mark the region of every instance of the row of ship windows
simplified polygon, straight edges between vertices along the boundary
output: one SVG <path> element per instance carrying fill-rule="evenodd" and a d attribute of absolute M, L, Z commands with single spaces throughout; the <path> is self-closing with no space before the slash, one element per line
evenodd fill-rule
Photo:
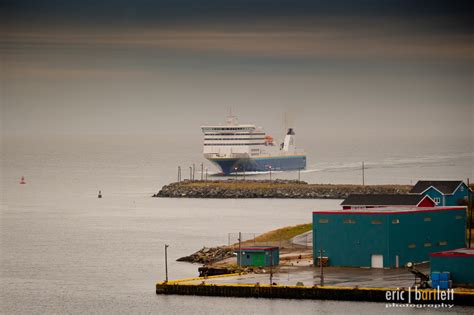
<path fill-rule="evenodd" d="M 210 144 L 204 143 L 204 146 L 240 146 L 257 145 L 266 145 L 263 143 L 250 143 L 242 144 L 238 143 L 226 144 L 214 143 Z"/>
<path fill-rule="evenodd" d="M 343 222 L 343 224 L 356 224 L 356 220 L 354 219 L 344 219 Z M 329 223 L 329 219 L 325 218 L 320 218 L 318 222 L 319 223 L 326 224 L 324 223 Z M 382 221 L 380 220 L 371 220 L 371 224 L 382 224 Z M 399 224 L 400 222 L 401 221 L 397 218 L 393 218 L 395 219 L 392 219 L 392 224 Z M 429 217 L 425 217 L 424 220 L 424 222 L 431 222 L 433 218 Z M 455 219 L 459 220 L 464 218 L 465 217 L 461 215 L 457 215 L 456 214 Z"/>
<path fill-rule="evenodd" d="M 264 138 L 204 138 L 205 141 L 210 140 L 264 140 Z"/>

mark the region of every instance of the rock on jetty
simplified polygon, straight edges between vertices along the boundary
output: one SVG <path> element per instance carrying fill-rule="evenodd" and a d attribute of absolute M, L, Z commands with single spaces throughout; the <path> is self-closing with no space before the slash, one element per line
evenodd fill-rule
<path fill-rule="evenodd" d="M 213 181 L 192 181 L 186 180 L 179 183 L 172 183 L 163 187 L 154 197 L 189 198 L 284 198 L 307 199 L 344 199 L 351 194 L 399 194 L 408 193 L 412 186 L 408 185 L 366 185 L 314 184 L 310 184 L 301 181 L 281 180 L 234 180 Z"/>
<path fill-rule="evenodd" d="M 204 247 L 192 255 L 179 258 L 177 261 L 182 261 L 194 263 L 209 264 L 229 258 L 234 256 L 232 248 L 220 247 L 216 247 L 210 248 Z"/>

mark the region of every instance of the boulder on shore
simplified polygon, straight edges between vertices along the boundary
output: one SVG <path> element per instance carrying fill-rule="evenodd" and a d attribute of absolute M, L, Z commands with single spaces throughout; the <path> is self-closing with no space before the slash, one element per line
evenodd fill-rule
<path fill-rule="evenodd" d="M 231 248 L 221 247 L 212 247 L 210 248 L 205 247 L 191 255 L 179 258 L 177 261 L 182 261 L 194 263 L 209 264 L 229 258 L 234 256 L 233 250 Z"/>

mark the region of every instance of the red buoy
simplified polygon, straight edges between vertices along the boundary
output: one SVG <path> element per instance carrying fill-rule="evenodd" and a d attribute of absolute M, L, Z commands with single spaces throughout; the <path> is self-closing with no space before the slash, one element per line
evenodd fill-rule
<path fill-rule="evenodd" d="M 26 184 L 26 182 L 24 176 L 22 176 L 20 182 L 20 184 Z"/>

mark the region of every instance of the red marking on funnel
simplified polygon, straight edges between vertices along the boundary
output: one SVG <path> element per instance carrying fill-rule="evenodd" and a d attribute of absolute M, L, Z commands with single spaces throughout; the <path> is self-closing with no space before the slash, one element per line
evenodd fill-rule
<path fill-rule="evenodd" d="M 24 176 L 22 176 L 20 182 L 20 184 L 26 184 L 26 182 Z"/>

